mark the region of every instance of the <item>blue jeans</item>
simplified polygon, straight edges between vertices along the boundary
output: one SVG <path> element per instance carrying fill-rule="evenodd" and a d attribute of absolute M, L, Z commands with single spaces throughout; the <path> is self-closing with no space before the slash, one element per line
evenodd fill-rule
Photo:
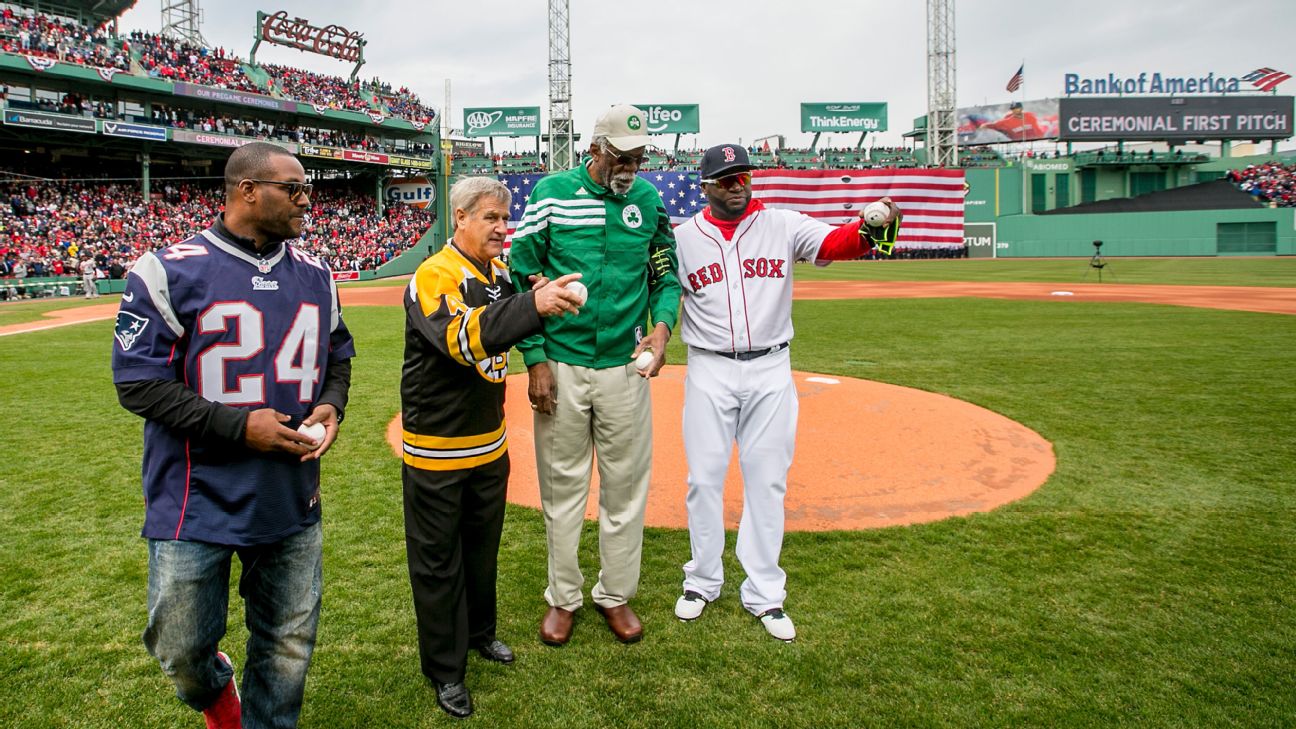
<path fill-rule="evenodd" d="M 244 729 L 295 727 L 301 709 L 306 675 L 315 643 L 322 591 L 322 532 L 319 523 L 276 543 L 245 548 L 190 541 L 149 540 L 148 623 L 142 640 L 175 685 L 178 699 L 200 711 L 212 705 L 232 676 L 232 670 L 216 658 L 219 642 L 226 632 L 231 560 L 236 552 L 244 568 L 238 590 L 244 601 L 249 634 L 243 676 L 240 685 Z"/>

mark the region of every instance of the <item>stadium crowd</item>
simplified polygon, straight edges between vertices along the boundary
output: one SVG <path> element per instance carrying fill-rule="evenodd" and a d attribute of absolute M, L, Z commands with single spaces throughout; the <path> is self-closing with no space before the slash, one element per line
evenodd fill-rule
<path fill-rule="evenodd" d="M 146 202 L 135 183 L 22 181 L 0 183 L 0 277 L 16 279 L 74 275 L 78 260 L 87 256 L 95 260 L 99 278 L 120 278 L 139 255 L 185 240 L 208 225 L 221 208 L 219 187 L 214 183 L 168 182 Z M 391 205 L 379 216 L 370 197 L 344 188 L 317 187 L 301 239 L 293 244 L 325 260 L 334 270 L 361 271 L 378 267 L 415 243 L 431 224 L 431 212 L 402 205 Z"/>
<path fill-rule="evenodd" d="M 374 101 L 382 106 L 379 111 L 418 123 L 429 123 L 435 116 L 435 111 L 421 103 L 420 98 L 407 87 L 396 88 L 378 78 L 364 83 L 281 65 L 266 65 L 269 89 L 263 88 L 245 73 L 243 59 L 227 49 L 195 46 L 171 37 L 137 30 L 117 39 L 105 28 L 93 28 L 69 19 L 41 13 L 25 13 L 6 6 L 0 13 L 0 51 L 31 56 L 42 56 L 84 65 L 112 68 L 122 72 L 131 72 L 131 54 L 137 52 L 140 68 L 151 77 L 254 93 L 279 93 L 290 98 L 324 108 L 367 112 L 375 109 Z"/>
<path fill-rule="evenodd" d="M 1296 207 L 1296 164 L 1285 165 L 1275 162 L 1270 162 L 1259 165 L 1249 165 L 1243 169 L 1230 170 L 1227 174 L 1227 178 L 1241 189 L 1251 194 L 1260 201 L 1276 207 Z"/>
<path fill-rule="evenodd" d="M 180 81 L 226 89 L 257 93 L 262 91 L 243 72 L 241 60 L 231 52 L 227 53 L 224 48 L 211 49 L 192 45 L 170 37 L 133 30 L 129 36 L 131 45 L 139 50 L 139 64 L 149 75 L 171 81 Z"/>
<path fill-rule="evenodd" d="M 12 7 L 5 7 L 0 13 L 0 50 L 32 56 L 40 56 L 83 65 L 113 68 L 122 71 L 130 71 L 128 48 L 114 48 L 110 35 L 105 28 L 92 28 L 67 20 L 36 13 L 28 14 L 16 13 Z"/>

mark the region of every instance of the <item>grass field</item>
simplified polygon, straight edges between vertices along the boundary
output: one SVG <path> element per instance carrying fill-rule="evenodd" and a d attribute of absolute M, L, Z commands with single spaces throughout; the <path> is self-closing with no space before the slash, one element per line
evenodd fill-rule
<path fill-rule="evenodd" d="M 681 624 L 671 615 L 689 545 L 685 531 L 648 529 L 637 609 L 646 626 L 642 644 L 620 646 L 591 610 L 580 611 L 572 644 L 557 650 L 536 640 L 545 577 L 544 529 L 538 512 L 509 506 L 500 563 L 500 635 L 520 656 L 510 668 L 470 658 L 469 678 L 480 726 L 1274 726 L 1296 725 L 1296 419 L 1296 317 L 1151 305 L 934 299 L 797 302 L 793 366 L 947 393 L 1018 419 L 1054 443 L 1058 471 L 1036 494 L 997 511 L 925 525 L 860 532 L 789 534 L 783 551 L 798 642 L 778 645 L 737 604 L 738 566 L 729 555 L 726 593 L 697 623 Z M 0 411 L 5 456 L 0 469 L 0 727 L 198 727 L 203 720 L 173 699 L 168 683 L 142 647 L 146 554 L 139 536 L 141 422 L 116 404 L 108 364 L 111 324 L 102 322 L 0 339 Z M 451 725 L 420 675 L 404 556 L 398 465 L 382 435 L 397 406 L 403 315 L 398 308 L 352 307 L 346 315 L 360 352 L 344 436 L 325 461 L 325 595 L 320 637 L 302 718 L 302 727 L 423 727 Z M 1291 261 L 1267 259 L 1286 273 L 1252 277 L 1240 268 L 1213 274 L 1189 269 L 1160 275 L 1264 286 L 1292 275 Z M 853 412 L 840 414 L 864 447 L 903 448 Z M 236 600 L 224 648 L 241 664 L 246 633 Z M 597 542 L 591 525 L 583 545 L 587 579 L 593 584 Z M 868 270 L 920 269 L 902 262 Z"/>

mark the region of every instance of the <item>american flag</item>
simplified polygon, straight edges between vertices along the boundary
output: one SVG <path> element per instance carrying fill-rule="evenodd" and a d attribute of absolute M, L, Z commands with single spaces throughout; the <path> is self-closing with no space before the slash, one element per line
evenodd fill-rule
<path fill-rule="evenodd" d="M 753 171 L 753 195 L 770 207 L 793 209 L 832 225 L 839 225 L 855 221 L 864 205 L 889 195 L 904 214 L 896 247 L 921 248 L 957 247 L 963 245 L 964 201 L 964 171 L 948 169 L 798 170 L 771 170 Z"/>
<path fill-rule="evenodd" d="M 1021 89 L 1021 82 L 1026 79 L 1025 75 L 1026 65 L 1022 63 L 1020 69 L 1017 69 L 1017 73 L 1013 74 L 1011 79 L 1008 79 L 1008 91 L 1012 92 Z"/>
<path fill-rule="evenodd" d="M 1242 80 L 1249 81 L 1261 91 L 1269 91 L 1284 81 L 1290 79 L 1292 75 L 1270 68 L 1260 68 L 1242 77 Z"/>
<path fill-rule="evenodd" d="M 833 225 L 852 222 L 866 204 L 889 195 L 903 211 L 904 217 L 897 246 L 925 249 L 963 245 L 963 217 L 964 175 L 962 170 L 914 169 L 878 169 L 868 170 L 753 170 L 753 195 L 770 207 L 793 209 Z M 683 223 L 706 206 L 706 199 L 700 185 L 698 171 L 671 171 L 640 172 L 639 176 L 651 183 L 660 195 L 674 225 Z M 532 188 L 544 173 L 498 175 L 513 195 L 508 228 L 510 239 L 522 215 Z"/>
<path fill-rule="evenodd" d="M 654 186 L 668 211 L 673 226 L 681 224 L 705 207 L 706 199 L 701 190 L 698 171 L 657 171 L 653 172 L 640 172 L 639 176 Z M 509 188 L 513 196 L 508 227 L 509 241 L 522 215 L 534 184 L 542 177 L 544 173 L 502 174 L 497 178 Z"/>

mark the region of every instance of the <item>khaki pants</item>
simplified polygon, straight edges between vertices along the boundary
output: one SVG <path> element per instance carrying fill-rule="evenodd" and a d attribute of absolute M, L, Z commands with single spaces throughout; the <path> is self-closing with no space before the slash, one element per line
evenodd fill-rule
<path fill-rule="evenodd" d="M 557 405 L 555 415 L 536 414 L 534 431 L 540 494 L 548 540 L 548 585 L 544 596 L 549 605 L 571 610 L 582 606 L 584 578 L 578 563 L 578 547 L 589 494 L 593 457 L 597 455 L 599 474 L 599 538 L 601 571 L 590 596 L 596 604 L 611 608 L 625 603 L 636 594 L 639 580 L 644 518 L 651 467 L 651 403 L 647 379 L 639 376 L 632 363 L 619 367 L 592 369 L 550 361 L 556 385 Z"/>

